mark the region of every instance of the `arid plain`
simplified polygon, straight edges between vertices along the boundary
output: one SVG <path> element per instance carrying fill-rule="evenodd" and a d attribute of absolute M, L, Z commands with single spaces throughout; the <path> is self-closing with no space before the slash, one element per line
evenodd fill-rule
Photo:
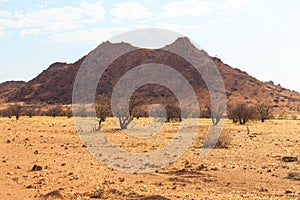
<path fill-rule="evenodd" d="M 91 155 L 80 139 L 75 127 L 73 118 L 59 117 L 36 117 L 30 118 L 22 117 L 17 121 L 13 118 L 0 118 L 0 150 L 1 154 L 0 181 L 0 199 L 91 199 L 95 198 L 104 199 L 300 199 L 300 137 L 300 120 L 270 120 L 264 123 L 258 122 L 251 122 L 246 125 L 239 125 L 226 121 L 221 138 L 223 142 L 223 147 L 213 149 L 205 158 L 200 159 L 198 155 L 210 121 L 206 119 L 201 119 L 198 133 L 193 144 L 181 158 L 171 165 L 152 173 L 132 174 L 114 170 L 104 165 Z M 110 140 L 117 145 L 130 151 L 143 152 L 149 152 L 162 147 L 174 136 L 178 123 L 167 123 L 162 133 L 154 136 L 146 140 L 129 137 L 113 126 L 112 119 L 108 119 L 103 125 L 103 129 Z M 298 157 L 298 160 L 284 160 L 284 156 Z M 147 119 L 139 119 L 137 123 L 147 123 Z"/>

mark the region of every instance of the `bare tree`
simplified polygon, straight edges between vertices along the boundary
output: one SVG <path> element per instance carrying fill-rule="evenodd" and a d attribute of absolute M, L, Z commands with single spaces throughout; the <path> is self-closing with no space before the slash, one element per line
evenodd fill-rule
<path fill-rule="evenodd" d="M 70 106 L 68 106 L 66 112 L 66 114 L 67 118 L 71 118 L 73 116 L 72 107 Z"/>
<path fill-rule="evenodd" d="M 128 126 L 132 121 L 134 117 L 138 117 L 136 115 L 138 112 L 137 108 L 140 106 L 140 102 L 138 101 L 136 96 L 134 95 L 132 95 L 130 100 L 129 103 L 129 116 L 127 111 L 126 113 L 126 110 L 120 108 L 118 109 L 118 113 L 114 113 L 117 115 L 119 122 L 121 130 L 122 129 L 127 129 Z"/>
<path fill-rule="evenodd" d="M 165 111 L 166 109 L 167 121 L 168 122 L 169 122 L 173 119 L 178 119 L 179 123 L 180 122 L 182 121 L 181 112 L 180 108 L 176 106 L 168 105 L 167 104 Z"/>
<path fill-rule="evenodd" d="M 265 122 L 265 120 L 269 119 L 271 117 L 272 107 L 272 106 L 265 103 L 260 103 L 262 104 L 257 105 L 256 109 L 257 113 L 257 115 L 261 121 L 261 122 Z"/>
<path fill-rule="evenodd" d="M 25 111 L 27 116 L 30 118 L 32 118 L 34 114 L 34 112 L 36 108 L 34 105 L 29 105 L 28 107 L 27 105 Z"/>
<path fill-rule="evenodd" d="M 211 105 L 206 105 L 206 111 L 208 115 L 211 118 L 212 122 L 213 125 L 217 125 L 220 121 L 224 115 L 225 110 L 224 106 L 220 105 L 215 105 L 215 107 L 209 106 Z"/>
<path fill-rule="evenodd" d="M 255 110 L 254 108 L 243 103 L 241 103 L 234 106 L 230 106 L 228 117 L 233 120 L 234 124 L 235 123 L 239 122 L 241 124 L 245 124 L 250 120 L 254 118 Z"/>
<path fill-rule="evenodd" d="M 1 110 L 1 115 L 2 117 L 6 117 L 11 118 L 12 116 L 12 107 L 11 106 L 5 109 Z"/>
<path fill-rule="evenodd" d="M 52 107 L 49 109 L 47 114 L 50 116 L 54 117 L 55 119 L 55 117 L 60 115 L 62 113 L 62 109 L 61 106 L 54 106 L 56 107 Z"/>
<path fill-rule="evenodd" d="M 281 110 L 279 113 L 278 117 L 280 120 L 287 119 L 288 116 L 286 111 L 285 110 Z"/>
<path fill-rule="evenodd" d="M 11 106 L 11 109 L 12 115 L 16 117 L 16 120 L 20 120 L 19 119 L 21 115 L 22 110 L 22 106 L 18 104 L 14 104 L 16 105 Z"/>
<path fill-rule="evenodd" d="M 98 131 L 101 129 L 102 122 L 105 122 L 106 118 L 110 115 L 111 111 L 110 113 L 110 108 L 109 103 L 110 105 L 110 99 L 104 96 L 100 96 L 99 99 L 100 97 L 100 102 L 96 104 L 96 113 L 98 124 L 98 129 L 95 130 Z"/>

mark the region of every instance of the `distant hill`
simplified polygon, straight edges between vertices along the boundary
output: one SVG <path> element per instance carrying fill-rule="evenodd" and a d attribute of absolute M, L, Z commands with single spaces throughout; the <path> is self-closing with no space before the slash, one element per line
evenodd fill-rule
<path fill-rule="evenodd" d="M 14 94 L 17 90 L 27 84 L 23 81 L 6 81 L 8 82 L 1 83 L 0 86 L 0 101 L 1 103 L 5 103 L 7 100 L 11 98 L 11 95 L 15 95 Z"/>
<path fill-rule="evenodd" d="M 177 70 L 187 78 L 198 95 L 199 100 L 201 104 L 205 104 L 209 102 L 208 90 L 204 81 L 193 73 L 193 69 L 190 63 L 178 56 L 165 50 L 175 48 L 185 51 L 199 51 L 205 52 L 196 48 L 187 38 L 179 38 L 171 44 L 161 49 L 138 49 L 126 43 L 121 43 L 113 44 L 109 42 L 104 42 L 95 49 L 107 57 L 113 49 L 120 48 L 128 48 L 133 51 L 120 57 L 111 64 L 105 72 L 99 82 L 100 87 L 97 90 L 97 94 L 105 95 L 109 97 L 113 87 L 123 74 L 130 69 L 141 64 L 152 63 L 158 63 L 170 66 Z M 73 85 L 78 71 L 86 56 L 71 64 L 63 63 L 54 63 L 35 78 L 27 82 L 7 82 L 0 84 L 0 102 L 3 104 L 8 103 L 19 102 L 41 104 L 72 104 L 72 97 Z M 261 102 L 266 102 L 273 105 L 276 110 L 299 111 L 300 103 L 300 94 L 281 87 L 270 82 L 262 82 L 240 70 L 223 63 L 220 58 L 211 57 L 217 66 L 223 78 L 229 105 L 238 102 L 246 102 L 250 104 L 255 104 Z M 146 104 L 153 103 L 176 103 L 177 100 L 170 90 L 158 85 L 149 84 L 144 86 L 137 91 L 136 95 L 144 100 Z"/>

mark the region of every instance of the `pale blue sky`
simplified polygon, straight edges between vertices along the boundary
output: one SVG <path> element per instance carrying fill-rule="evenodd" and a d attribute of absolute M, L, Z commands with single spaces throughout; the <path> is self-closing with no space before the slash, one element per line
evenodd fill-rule
<path fill-rule="evenodd" d="M 31 0 L 0 0 L 0 54 L 1 58 L 0 67 L 0 82 L 8 80 L 29 80 L 37 75 L 45 69 L 52 63 L 57 61 L 66 62 L 74 62 L 89 52 L 102 42 L 119 33 L 129 30 L 148 27 L 165 28 L 184 34 L 196 42 L 212 56 L 216 55 L 229 65 L 247 72 L 260 80 L 267 81 L 272 80 L 290 89 L 300 91 L 300 67 L 298 62 L 300 50 L 300 28 L 299 24 L 300 14 L 300 1 L 296 0 L 212 0 L 172 0 L 160 1 L 156 0 L 126 1 L 100 1 L 88 0 L 84 1 L 70 0 L 61 1 L 55 0 L 45 1 Z"/>

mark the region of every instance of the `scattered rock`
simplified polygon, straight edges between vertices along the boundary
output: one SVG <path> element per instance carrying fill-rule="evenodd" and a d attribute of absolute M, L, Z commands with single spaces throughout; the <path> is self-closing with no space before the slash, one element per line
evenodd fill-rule
<path fill-rule="evenodd" d="M 61 193 L 57 190 L 50 192 L 44 195 L 41 195 L 41 198 L 46 199 L 66 199 L 60 194 Z"/>
<path fill-rule="evenodd" d="M 36 151 L 35 149 L 34 154 L 38 154 L 39 153 L 37 149 Z"/>
<path fill-rule="evenodd" d="M 104 191 L 99 189 L 98 188 L 95 192 L 94 190 L 94 195 L 89 198 L 98 198 L 98 199 L 102 198 L 102 197 L 104 193 Z"/>
<path fill-rule="evenodd" d="M 199 171 L 205 168 L 204 164 L 200 164 L 197 168 L 198 171 L 199 169 Z"/>
<path fill-rule="evenodd" d="M 289 172 L 287 178 L 293 180 L 300 181 L 300 173 L 295 172 L 291 172 L 290 174 Z"/>
<path fill-rule="evenodd" d="M 284 156 L 283 158 L 282 156 L 282 161 L 285 162 L 297 162 L 298 158 L 297 160 L 297 157 L 289 156 Z"/>
<path fill-rule="evenodd" d="M 285 194 L 293 194 L 293 191 L 289 190 L 287 190 L 286 189 Z"/>
<path fill-rule="evenodd" d="M 18 177 L 15 177 L 11 179 L 14 180 L 12 181 L 18 182 L 19 178 L 18 180 Z"/>
<path fill-rule="evenodd" d="M 124 182 L 125 180 L 125 178 L 119 178 L 120 183 L 121 182 Z"/>
<path fill-rule="evenodd" d="M 6 141 L 7 145 L 8 144 L 12 142 L 9 140 Z"/>
<path fill-rule="evenodd" d="M 142 198 L 140 199 L 142 200 L 169 200 L 171 199 L 158 195 L 152 195 L 154 196 L 150 196 Z"/>
<path fill-rule="evenodd" d="M 264 188 L 260 188 L 259 192 L 268 192 L 268 189 Z"/>
<path fill-rule="evenodd" d="M 24 188 L 30 189 L 34 188 L 33 185 L 29 185 Z"/>
<path fill-rule="evenodd" d="M 34 165 L 30 171 L 41 171 L 42 170 L 42 166 L 36 165 Z"/>

